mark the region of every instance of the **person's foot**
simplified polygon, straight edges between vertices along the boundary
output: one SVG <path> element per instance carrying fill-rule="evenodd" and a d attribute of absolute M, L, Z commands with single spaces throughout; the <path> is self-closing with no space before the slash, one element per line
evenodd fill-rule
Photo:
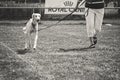
<path fill-rule="evenodd" d="M 97 36 L 93 37 L 93 43 L 96 44 L 97 44 L 97 37 L 95 37 Z"/>

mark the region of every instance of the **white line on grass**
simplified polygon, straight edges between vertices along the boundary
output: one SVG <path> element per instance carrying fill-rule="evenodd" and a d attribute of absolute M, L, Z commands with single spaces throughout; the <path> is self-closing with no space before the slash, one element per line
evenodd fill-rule
<path fill-rule="evenodd" d="M 11 52 L 16 54 L 17 53 L 5 44 L 6 43 L 0 42 L 4 47 L 11 51 Z"/>
<path fill-rule="evenodd" d="M 42 75 L 43 74 L 51 80 L 50 77 L 51 79 L 51 74 L 50 76 L 48 72 L 48 75 L 47 73 L 43 73 L 39 72 L 39 69 L 42 69 L 42 66 L 41 68 L 36 66 L 38 65 L 34 63 L 37 61 L 33 60 L 35 61 L 33 62 L 26 60 L 25 59 L 25 58 L 16 54 L 16 52 L 4 43 L 2 42 L 0 42 L 2 45 L 13 53 L 14 53 L 16 57 L 20 58 L 20 59 L 28 64 L 29 64 L 32 69 L 31 71 L 33 71 L 38 75 Z M 33 67 L 33 65 L 34 65 L 34 66 Z"/>
<path fill-rule="evenodd" d="M 33 67 L 33 65 L 31 64 L 29 63 L 31 62 L 27 61 L 20 56 L 16 54 L 16 52 L 4 43 L 2 42 L 0 42 L 0 44 L 4 46 L 6 48 L 13 53 L 14 53 L 15 56 L 19 58 L 23 61 L 30 65 L 32 69 L 36 70 L 35 69 L 37 68 Z M 7 55 L 9 56 L 8 53 Z"/>

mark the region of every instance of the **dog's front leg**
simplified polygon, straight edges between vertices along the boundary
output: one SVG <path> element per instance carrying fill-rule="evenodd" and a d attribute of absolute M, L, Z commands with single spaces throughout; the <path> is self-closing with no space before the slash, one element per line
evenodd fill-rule
<path fill-rule="evenodd" d="M 27 49 L 29 45 L 29 34 L 26 33 L 25 36 L 25 49 Z"/>
<path fill-rule="evenodd" d="M 36 49 L 37 45 L 38 35 L 38 25 L 37 23 L 36 28 L 35 37 L 34 44 L 33 48 Z"/>
<path fill-rule="evenodd" d="M 31 34 L 29 34 L 29 40 L 28 38 L 29 42 L 29 48 L 32 48 L 32 44 L 31 39 L 32 41 L 31 37 Z"/>

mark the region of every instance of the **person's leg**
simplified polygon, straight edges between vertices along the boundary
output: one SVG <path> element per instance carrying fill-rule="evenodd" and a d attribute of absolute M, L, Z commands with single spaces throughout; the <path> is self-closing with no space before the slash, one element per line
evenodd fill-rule
<path fill-rule="evenodd" d="M 101 33 L 101 28 L 103 20 L 104 13 L 104 9 L 98 9 L 96 10 L 95 11 L 95 15 L 96 13 L 95 20 L 95 33 L 93 39 L 95 45 L 97 42 L 97 35 L 100 31 Z"/>
<path fill-rule="evenodd" d="M 87 33 L 90 40 L 90 46 L 88 47 L 95 47 L 93 40 L 93 37 L 95 33 L 95 29 L 94 24 L 95 15 L 93 10 L 89 9 L 86 17 L 86 23 Z"/>
<path fill-rule="evenodd" d="M 103 20 L 104 14 L 104 9 L 99 9 L 95 11 L 96 15 L 95 20 L 95 28 L 96 34 L 99 32 L 101 32 L 101 28 Z"/>

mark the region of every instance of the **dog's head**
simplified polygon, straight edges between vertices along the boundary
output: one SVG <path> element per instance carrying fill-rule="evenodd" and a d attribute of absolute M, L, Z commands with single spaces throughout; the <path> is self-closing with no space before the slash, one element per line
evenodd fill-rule
<path fill-rule="evenodd" d="M 39 22 L 41 17 L 41 14 L 37 13 L 33 13 L 32 15 L 32 19 L 36 22 Z"/>

